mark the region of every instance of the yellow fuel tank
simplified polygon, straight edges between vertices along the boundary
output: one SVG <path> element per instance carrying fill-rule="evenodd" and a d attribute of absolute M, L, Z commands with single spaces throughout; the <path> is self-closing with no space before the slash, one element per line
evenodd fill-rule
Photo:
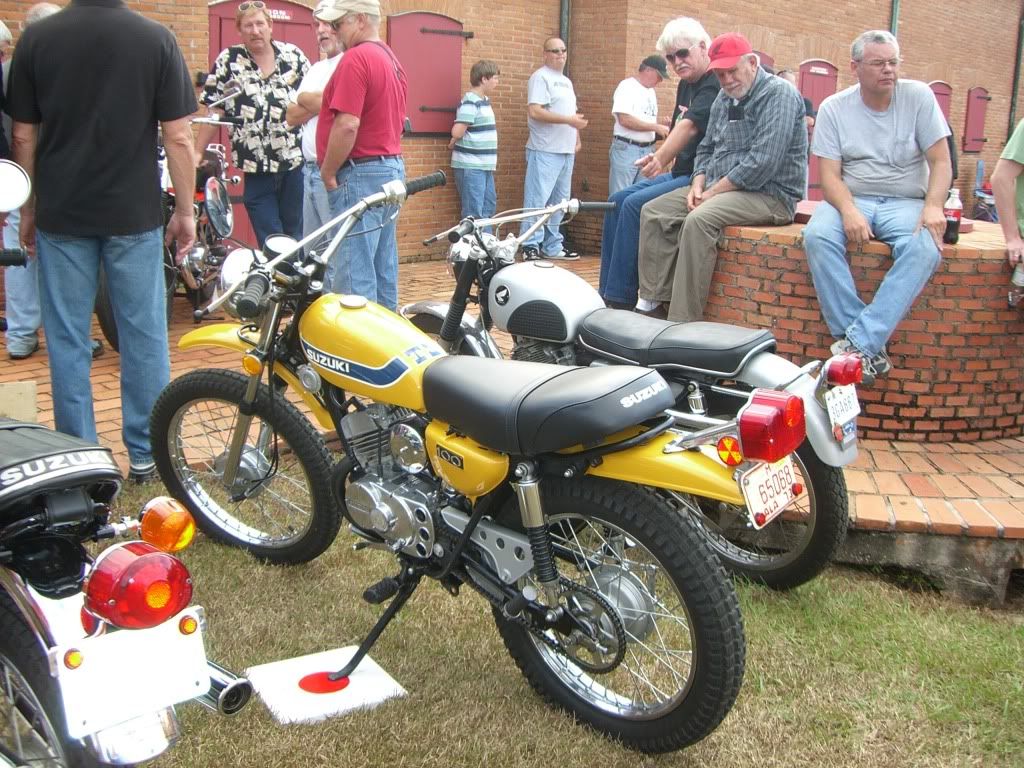
<path fill-rule="evenodd" d="M 309 361 L 324 379 L 351 394 L 367 396 L 376 401 L 402 406 L 420 412 L 425 411 L 422 389 L 422 376 L 426 367 L 445 354 L 438 344 L 402 317 L 362 297 L 326 294 L 315 301 L 304 313 L 299 324 L 300 341 Z"/>

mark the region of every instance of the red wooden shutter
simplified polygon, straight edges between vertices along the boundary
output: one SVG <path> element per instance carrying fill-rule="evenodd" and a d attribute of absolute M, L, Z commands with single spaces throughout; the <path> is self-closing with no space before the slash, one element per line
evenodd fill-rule
<path fill-rule="evenodd" d="M 928 83 L 935 96 L 941 110 L 948 123 L 951 102 L 952 88 L 949 84 L 943 81 L 936 80 Z"/>
<path fill-rule="evenodd" d="M 981 152 L 987 140 L 984 135 L 987 106 L 991 99 L 986 88 L 978 86 L 968 90 L 965 125 L 962 147 L 964 152 Z"/>

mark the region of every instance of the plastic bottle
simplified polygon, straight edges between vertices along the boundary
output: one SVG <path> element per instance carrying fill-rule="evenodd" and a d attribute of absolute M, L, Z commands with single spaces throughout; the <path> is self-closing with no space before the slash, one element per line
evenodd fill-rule
<path fill-rule="evenodd" d="M 943 207 L 943 211 L 946 219 L 946 228 L 943 237 L 943 242 L 947 244 L 957 244 L 959 236 L 959 229 L 963 208 L 958 189 L 953 188 L 949 191 L 949 195 Z"/>
<path fill-rule="evenodd" d="M 1018 262 L 1012 274 L 1011 283 L 1008 298 L 1009 307 L 1016 307 L 1024 297 L 1024 262 Z"/>

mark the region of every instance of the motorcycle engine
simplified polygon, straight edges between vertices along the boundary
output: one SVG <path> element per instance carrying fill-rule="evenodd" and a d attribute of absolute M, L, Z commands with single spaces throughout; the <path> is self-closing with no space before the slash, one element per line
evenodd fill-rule
<path fill-rule="evenodd" d="M 406 409 L 373 403 L 368 408 L 348 414 L 341 422 L 342 432 L 351 450 L 351 457 L 362 471 L 353 473 L 345 493 L 345 502 L 350 519 L 362 529 L 373 532 L 389 543 L 392 549 L 418 558 L 427 558 L 433 553 L 435 540 L 435 514 L 441 506 L 438 482 L 431 473 L 422 431 L 413 412 Z"/>
<path fill-rule="evenodd" d="M 520 338 L 516 338 L 512 352 L 512 359 L 540 363 L 572 366 L 577 364 L 574 346 L 570 344 L 560 345 L 547 342 Z"/>

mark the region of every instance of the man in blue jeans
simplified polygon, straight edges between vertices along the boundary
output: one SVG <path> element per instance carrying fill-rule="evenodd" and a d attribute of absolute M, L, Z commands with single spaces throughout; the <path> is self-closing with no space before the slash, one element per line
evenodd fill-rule
<path fill-rule="evenodd" d="M 670 134 L 661 147 L 640 160 L 644 179 L 610 196 L 609 201 L 616 203 L 616 208 L 605 216 L 602 238 L 599 292 L 610 307 L 632 309 L 638 301 L 638 253 L 640 233 L 640 216 L 643 205 L 667 192 L 689 184 L 696 150 L 705 132 L 711 107 L 720 89 L 717 77 L 708 69 L 710 37 L 699 22 L 682 16 L 667 23 L 657 43 L 658 50 L 662 52 L 680 79 Z M 670 173 L 666 171 L 674 157 Z"/>
<path fill-rule="evenodd" d="M 13 119 L 13 157 L 33 175 L 34 197 L 21 210 L 20 240 L 37 248 L 43 323 L 48 347 L 55 425 L 61 431 L 93 441 L 97 440 L 90 382 L 91 351 L 89 334 L 100 265 L 104 268 L 121 345 L 121 392 L 124 442 L 130 455 L 130 478 L 141 482 L 155 475 L 149 429 L 149 415 L 170 374 L 163 265 L 161 194 L 157 165 L 157 125 L 161 125 L 172 181 L 177 189 L 194 189 L 195 181 L 192 136 L 188 119 L 197 106 L 187 67 L 172 32 L 128 9 L 122 0 L 73 0 L 63 11 L 25 29 L 11 71 L 8 109 Z M 176 240 L 182 258 L 196 239 L 191 196 L 182 195 L 167 227 L 167 243 Z M 81 84 L 101 82 L 104 88 L 86 88 Z"/>
<path fill-rule="evenodd" d="M 317 8 L 317 19 L 338 23 L 339 36 L 345 54 L 324 90 L 317 132 L 317 153 L 333 216 L 337 216 L 364 196 L 380 191 L 385 182 L 405 179 L 400 140 L 404 124 L 407 96 L 407 76 L 392 51 L 379 39 L 380 9 L 378 0 L 329 0 Z M 328 268 L 333 278 L 324 290 L 361 296 L 397 311 L 398 256 L 394 210 L 376 206 L 361 218 L 355 232 L 343 241 Z"/>

